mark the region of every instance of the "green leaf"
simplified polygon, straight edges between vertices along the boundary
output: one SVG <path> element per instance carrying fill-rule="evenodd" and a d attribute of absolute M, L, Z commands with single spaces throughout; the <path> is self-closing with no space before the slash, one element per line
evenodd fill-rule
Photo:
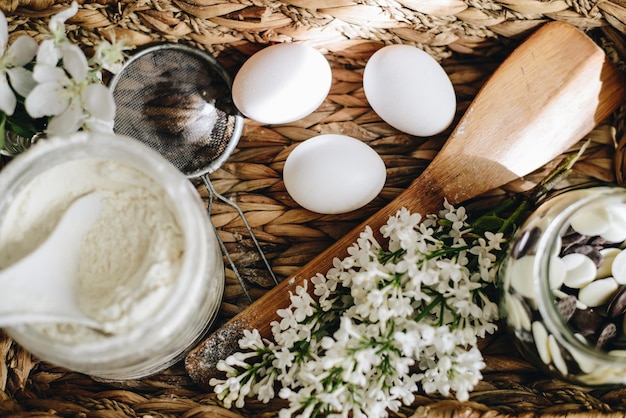
<path fill-rule="evenodd" d="M 16 134 L 26 138 L 31 138 L 36 132 L 36 130 L 29 128 L 31 127 L 26 127 L 9 122 L 9 129 Z"/>
<path fill-rule="evenodd" d="M 485 231 L 498 231 L 504 223 L 504 219 L 500 217 L 492 215 L 486 215 L 476 220 L 474 224 L 473 223 L 474 230 Z"/>
<path fill-rule="evenodd" d="M 26 110 L 23 104 L 18 102 L 15 111 L 12 116 L 7 116 L 6 127 L 4 128 L 24 137 L 29 138 L 45 129 L 45 124 L 48 118 L 33 119 Z"/>

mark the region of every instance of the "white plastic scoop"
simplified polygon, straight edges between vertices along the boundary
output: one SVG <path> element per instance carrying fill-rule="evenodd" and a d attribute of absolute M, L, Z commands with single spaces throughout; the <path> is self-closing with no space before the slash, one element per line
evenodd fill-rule
<path fill-rule="evenodd" d="M 81 243 L 83 238 L 98 217 L 101 209 L 102 199 L 98 194 L 92 193 L 78 199 L 72 203 L 48 238 L 33 252 L 0 272 L 0 327 L 12 326 L 27 323 L 74 323 L 86 325 L 101 330 L 103 325 L 86 315 L 79 307 L 76 293 Z"/>

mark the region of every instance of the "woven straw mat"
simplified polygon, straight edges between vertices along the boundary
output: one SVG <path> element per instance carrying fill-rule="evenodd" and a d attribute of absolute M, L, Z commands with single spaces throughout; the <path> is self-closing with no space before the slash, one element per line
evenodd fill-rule
<path fill-rule="evenodd" d="M 450 132 L 432 138 L 416 138 L 396 131 L 381 121 L 369 107 L 361 87 L 364 64 L 374 51 L 386 44 L 404 43 L 419 46 L 441 62 L 455 86 L 459 116 L 502 59 L 531 32 L 549 20 L 565 21 L 586 30 L 617 64 L 626 56 L 626 0 L 569 0 L 549 1 L 527 0 L 289 0 L 285 1 L 251 0 L 101 0 L 82 4 L 76 16 L 66 23 L 72 38 L 88 51 L 99 38 L 126 38 L 138 46 L 160 41 L 184 42 L 209 51 L 233 76 L 246 58 L 268 44 L 283 42 L 309 42 L 324 53 L 333 67 L 334 83 L 325 103 L 310 116 L 289 125 L 263 126 L 247 119 L 236 153 L 210 177 L 216 189 L 234 199 L 243 209 L 279 279 L 288 276 L 362 220 L 399 194 L 429 163 Z M 213 394 L 193 385 L 181 364 L 150 378 L 118 384 L 103 384 L 81 375 L 39 361 L 9 339 L 0 329 L 0 416 L 7 417 L 207 417 L 274 416 L 283 405 L 278 401 L 265 404 L 250 400 L 244 410 L 226 410 Z M 418 394 L 414 405 L 401 409 L 400 416 L 598 415 L 619 417 L 626 413 L 625 389 L 591 390 L 549 379 L 514 352 L 507 337 L 498 333 L 480 344 L 487 363 L 483 381 L 474 389 L 469 402 L 459 402 L 454 399 Z M 299 142 L 321 133 L 341 133 L 361 139 L 378 151 L 387 165 L 388 180 L 382 193 L 363 210 L 341 216 L 318 215 L 302 209 L 287 196 L 281 177 L 285 157 Z M 589 134 L 590 145 L 575 166 L 570 181 L 600 180 L 622 183 L 623 177 L 620 112 Z M 252 296 L 257 297 L 270 286 L 267 273 L 258 267 L 258 258 L 240 219 L 231 207 L 217 204 L 211 217 L 251 286 Z M 0 6 L 7 15 L 11 37 L 24 31 L 36 37 L 51 16 L 69 4 L 53 0 L 0 0 Z M 223 322 L 247 306 L 233 273 L 227 269 L 227 284 L 218 322 Z M 486 204 L 504 193 L 525 190 L 538 182 L 556 162 L 479 199 L 474 205 Z"/>

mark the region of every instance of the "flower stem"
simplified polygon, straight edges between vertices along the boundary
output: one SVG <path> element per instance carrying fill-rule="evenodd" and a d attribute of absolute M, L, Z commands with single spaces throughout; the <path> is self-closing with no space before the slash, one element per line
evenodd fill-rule
<path fill-rule="evenodd" d="M 420 322 L 422 320 L 438 305 L 443 301 L 443 296 L 439 293 L 424 309 L 420 311 L 420 312 L 415 319 L 416 322 Z"/>

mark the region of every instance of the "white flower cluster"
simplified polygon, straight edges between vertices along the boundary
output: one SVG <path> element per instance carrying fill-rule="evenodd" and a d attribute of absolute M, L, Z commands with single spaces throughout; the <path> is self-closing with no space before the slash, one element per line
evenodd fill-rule
<path fill-rule="evenodd" d="M 29 35 L 21 35 L 9 46 L 8 26 L 6 18 L 0 11 L 0 110 L 7 118 L 13 116 L 19 103 L 23 106 L 31 119 L 50 117 L 44 131 L 49 135 L 61 135 L 83 130 L 112 132 L 115 113 L 115 104 L 110 90 L 102 84 L 101 75 L 102 69 L 118 71 L 124 58 L 122 52 L 125 48 L 122 43 L 114 44 L 104 41 L 97 48 L 94 61 L 89 62 L 82 50 L 76 45 L 71 43 L 65 32 L 65 21 L 76 14 L 78 10 L 78 4 L 74 1 L 70 7 L 51 17 L 49 24 L 49 32 L 39 46 Z M 16 129 L 21 128 L 26 132 L 30 129 L 19 125 L 23 118 L 14 124 Z"/>
<path fill-rule="evenodd" d="M 472 233 L 463 207 L 457 209 L 446 202 L 440 214 L 424 217 L 401 209 L 380 231 L 388 241 L 388 249 L 383 249 L 368 226 L 343 260 L 335 259 L 333 268 L 325 275 L 319 274 L 304 283 L 291 296 L 291 307 L 277 311 L 281 319 L 272 323 L 273 341 L 262 339 L 257 330 L 246 331 L 239 343 L 243 353 L 237 353 L 219 362 L 218 368 L 226 373 L 226 379 L 212 379 L 210 383 L 226 406 L 243 407 L 246 396 L 256 396 L 265 403 L 275 396 L 275 388 L 280 387 L 278 396 L 289 401 L 289 407 L 282 410 L 280 416 L 386 417 L 389 411 L 397 411 L 402 404 L 410 406 L 419 387 L 428 393 L 455 394 L 459 400 L 467 400 L 472 389 L 482 377 L 481 371 L 485 365 L 476 343 L 478 338 L 496 330 L 497 305 L 486 296 L 486 288 L 495 282 L 498 263 L 496 257 L 504 240 L 503 234 L 486 233 L 482 237 Z"/>

